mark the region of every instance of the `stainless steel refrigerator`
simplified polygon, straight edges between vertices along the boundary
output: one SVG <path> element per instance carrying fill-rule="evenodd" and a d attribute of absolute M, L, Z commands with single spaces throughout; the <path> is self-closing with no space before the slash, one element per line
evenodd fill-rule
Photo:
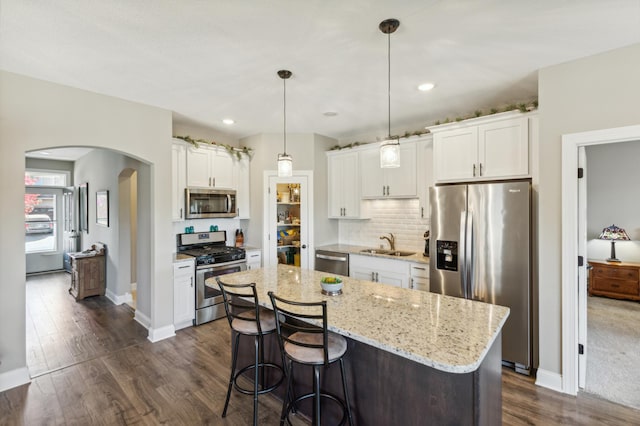
<path fill-rule="evenodd" d="M 531 181 L 510 181 L 505 182 L 459 185 L 444 185 L 430 188 L 431 224 L 430 291 L 509 307 L 510 315 L 503 329 L 502 359 L 513 364 L 517 372 L 529 374 L 531 366 L 531 324 L 530 320 L 531 274 Z"/>

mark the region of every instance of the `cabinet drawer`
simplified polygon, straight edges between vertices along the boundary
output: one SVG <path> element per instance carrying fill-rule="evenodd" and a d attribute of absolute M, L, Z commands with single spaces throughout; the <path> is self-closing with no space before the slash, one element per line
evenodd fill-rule
<path fill-rule="evenodd" d="M 639 292 L 639 287 L 637 281 L 632 281 L 617 279 L 594 277 L 593 284 L 593 290 L 600 291 L 615 293 L 634 295 L 638 296 Z"/>
<path fill-rule="evenodd" d="M 410 273 L 412 277 L 427 278 L 429 278 L 429 265 L 412 265 L 411 267 L 411 271 Z"/>
<path fill-rule="evenodd" d="M 632 268 L 620 267 L 595 266 L 593 272 L 596 278 L 614 278 L 627 280 L 631 280 L 638 281 L 638 269 Z"/>

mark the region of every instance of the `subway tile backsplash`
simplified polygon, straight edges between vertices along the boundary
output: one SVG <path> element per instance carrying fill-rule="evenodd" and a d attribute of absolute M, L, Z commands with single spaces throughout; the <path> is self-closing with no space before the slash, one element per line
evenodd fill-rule
<path fill-rule="evenodd" d="M 424 250 L 424 240 L 423 235 L 429 226 L 429 218 L 420 218 L 419 199 L 390 199 L 386 200 L 364 200 L 364 207 L 368 210 L 371 220 L 340 220 L 339 227 L 339 242 L 343 244 L 360 245 L 370 247 L 379 247 L 382 243 L 386 250 L 388 247 L 388 241 L 380 240 L 380 236 L 390 233 L 394 233 L 397 249 L 421 252 Z"/>

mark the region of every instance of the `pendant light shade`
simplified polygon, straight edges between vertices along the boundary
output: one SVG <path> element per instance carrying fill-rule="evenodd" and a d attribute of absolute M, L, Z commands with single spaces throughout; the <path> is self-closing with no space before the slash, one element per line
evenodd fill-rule
<path fill-rule="evenodd" d="M 284 150 L 282 154 L 278 154 L 278 177 L 288 177 L 292 176 L 293 167 L 292 164 L 292 157 L 286 153 L 286 80 L 291 77 L 292 74 L 291 71 L 285 70 L 281 70 L 277 72 L 279 77 L 283 80 L 283 103 L 284 119 L 283 134 Z"/>
<path fill-rule="evenodd" d="M 391 119 L 390 110 L 390 96 L 391 92 L 390 85 L 391 79 L 390 56 L 390 34 L 396 31 L 400 24 L 399 20 L 393 19 L 389 19 L 382 21 L 379 25 L 379 29 L 388 36 L 388 139 L 380 146 L 380 168 L 395 168 L 400 167 L 400 148 L 398 139 L 392 139 L 390 133 L 390 123 Z"/>

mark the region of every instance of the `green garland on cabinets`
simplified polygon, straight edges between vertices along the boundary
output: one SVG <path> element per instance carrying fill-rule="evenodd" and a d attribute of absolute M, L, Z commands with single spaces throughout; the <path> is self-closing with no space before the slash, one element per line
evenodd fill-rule
<path fill-rule="evenodd" d="M 239 161 L 243 154 L 248 156 L 251 160 L 253 153 L 253 149 L 246 147 L 237 148 L 230 145 L 217 142 L 213 141 L 209 141 L 202 139 L 194 139 L 187 135 L 188 136 L 174 136 L 174 138 L 180 139 L 192 145 L 197 148 L 200 144 L 217 146 L 224 147 L 230 155 L 236 157 Z"/>

